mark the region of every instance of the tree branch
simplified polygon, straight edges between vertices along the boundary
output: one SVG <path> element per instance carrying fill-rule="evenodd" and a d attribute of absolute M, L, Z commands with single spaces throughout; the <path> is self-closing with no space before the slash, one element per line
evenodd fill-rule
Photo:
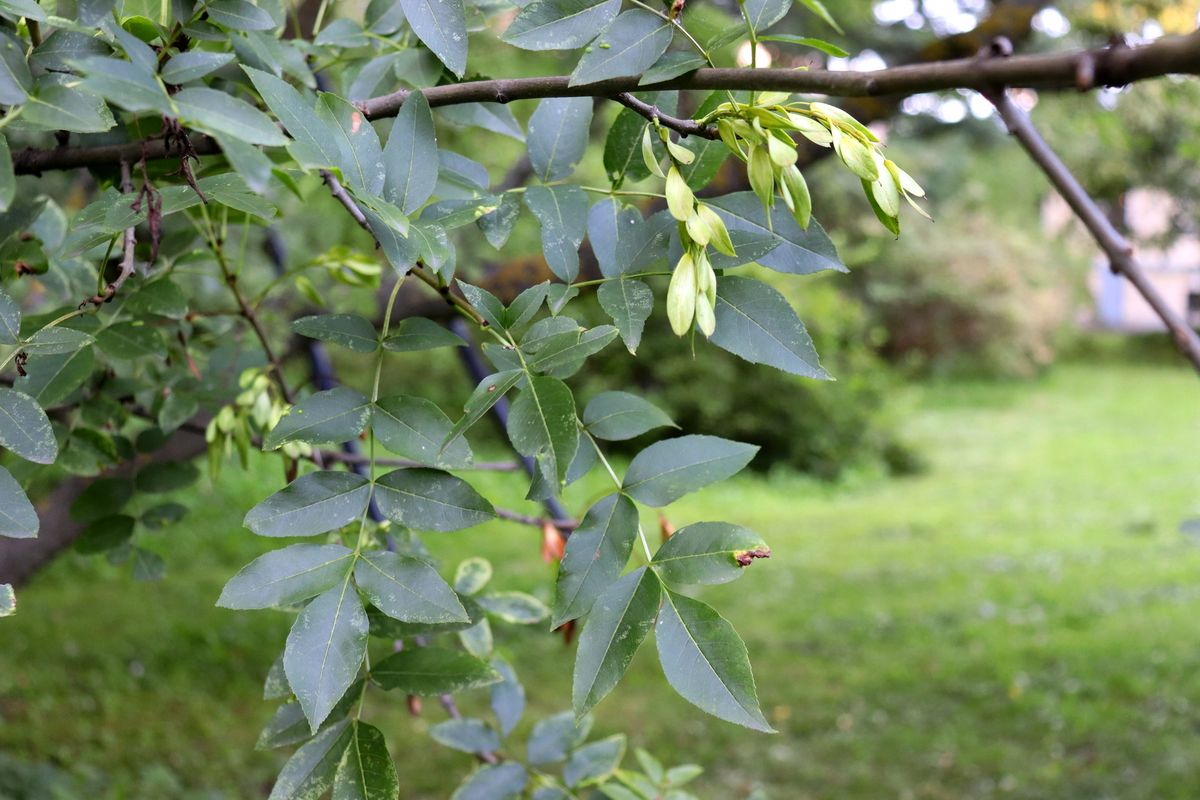
<path fill-rule="evenodd" d="M 1167 37 L 1140 47 L 1116 46 L 1054 54 L 1035 54 L 1002 59 L 971 58 L 903 66 L 873 71 L 847 71 L 733 68 L 705 68 L 659 83 L 641 86 L 637 75 L 570 87 L 568 76 L 556 76 L 475 81 L 437 86 L 421 90 L 431 106 L 575 96 L 616 97 L 624 93 L 672 89 L 709 90 L 770 90 L 821 94 L 838 97 L 902 96 L 961 87 L 985 91 L 1006 87 L 1061 89 L 1117 86 L 1169 74 L 1200 74 L 1200 31 L 1181 37 Z M 150 160 L 176 156 L 160 138 L 142 142 L 81 148 L 25 149 L 12 153 L 15 174 L 34 174 L 50 170 L 116 164 L 123 160 L 144 157 Z M 395 116 L 411 90 L 404 89 L 356 104 L 370 120 Z M 197 136 L 192 140 L 198 155 L 211 155 L 221 151 L 213 139 Z"/>
<path fill-rule="evenodd" d="M 992 102 L 1010 131 L 1071 208 L 1109 259 L 1113 271 L 1124 275 L 1143 297 L 1167 327 L 1179 351 L 1200 371 L 1200 336 L 1167 303 L 1134 257 L 1132 245 L 1113 225 L 1071 172 L 1041 136 L 1026 113 L 1015 105 L 1005 92 L 986 92 L 985 96 Z"/>
<path fill-rule="evenodd" d="M 1200 74 L 1200 31 L 1183 37 L 1168 37 L 1140 47 L 1109 47 L 1055 54 L 1028 55 L 1004 59 L 971 58 L 869 71 L 848 71 L 734 68 L 702 68 L 667 81 L 641 86 L 637 75 L 570 87 L 568 76 L 476 81 L 421 89 L 431 107 L 474 102 L 501 102 L 557 96 L 613 96 L 625 92 L 671 89 L 746 90 L 774 90 L 845 97 L 885 95 L 906 95 L 956 88 L 986 89 L 1003 87 L 1076 88 L 1079 65 L 1088 59 L 1094 66 L 1094 86 L 1115 86 L 1172 73 Z M 402 90 L 357 104 L 372 119 L 395 115 L 410 91 Z"/>
<path fill-rule="evenodd" d="M 616 101 L 651 121 L 657 120 L 661 125 L 676 131 L 684 136 L 694 136 L 714 140 L 720 137 L 715 126 L 703 125 L 689 119 L 683 119 L 664 114 L 655 106 L 640 100 L 630 93 L 622 93 L 613 97 Z"/>

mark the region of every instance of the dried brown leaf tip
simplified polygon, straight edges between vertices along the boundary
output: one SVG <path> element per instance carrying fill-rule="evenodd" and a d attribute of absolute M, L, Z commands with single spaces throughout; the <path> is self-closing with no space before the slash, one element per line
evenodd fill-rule
<path fill-rule="evenodd" d="M 771 557 L 771 552 L 770 548 L 764 546 L 762 547 L 735 552 L 734 557 L 737 563 L 741 567 L 745 567 L 750 565 L 753 560 L 761 558 L 765 559 Z"/>

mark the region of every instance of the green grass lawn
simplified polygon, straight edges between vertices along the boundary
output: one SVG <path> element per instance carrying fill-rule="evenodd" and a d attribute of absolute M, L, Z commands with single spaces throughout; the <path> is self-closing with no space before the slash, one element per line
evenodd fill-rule
<path fill-rule="evenodd" d="M 775 798 L 1194 798 L 1200 790 L 1200 543 L 1179 532 L 1181 520 L 1200 515 L 1200 398 L 1195 377 L 1180 367 L 1062 366 L 1040 382 L 1022 385 L 948 384 L 919 389 L 905 432 L 931 463 L 924 475 L 896 480 L 865 477 L 832 487 L 789 474 L 746 476 L 687 498 L 668 510 L 676 525 L 709 518 L 735 521 L 760 530 L 775 550 L 737 582 L 701 593 L 739 628 L 751 652 L 764 709 L 781 734 L 763 737 L 706 717 L 669 692 L 647 645 L 615 694 L 596 709 L 598 734 L 622 730 L 669 761 L 696 760 L 709 768 L 696 787 L 705 798 L 738 798 L 760 784 Z M 194 509 L 187 522 L 146 540 L 167 558 L 170 574 L 159 584 L 138 584 L 100 559 L 66 555 L 19 594 L 19 615 L 0 624 L 0 792 L 33 763 L 63 766 L 79 777 L 68 797 L 175 798 L 264 797 L 287 752 L 254 752 L 254 739 L 273 709 L 260 699 L 262 677 L 281 647 L 291 617 L 275 612 L 229 612 L 212 607 L 223 583 L 242 563 L 279 543 L 255 538 L 239 525 L 244 510 L 277 487 L 278 466 L 266 462 L 248 474 L 229 469 L 219 483 L 182 498 Z M 385 730 L 397 756 L 405 798 L 445 797 L 472 760 L 433 744 L 421 730 L 444 717 L 432 702 L 420 720 L 407 716 L 399 699 L 375 695 L 365 713 Z M 539 533 L 508 522 L 428 539 L 449 570 L 463 553 L 481 551 L 495 562 L 497 587 L 528 590 L 548 599 L 553 570 L 538 559 Z M 572 652 L 543 630 L 498 628 L 498 648 L 514 662 L 529 690 L 530 706 L 516 736 L 522 739 L 531 717 L 568 707 Z M 492 498 L 513 497 L 513 476 L 486 476 L 476 483 Z M 604 488 L 600 479 L 569 494 L 575 509 Z M 482 710 L 484 699 L 464 696 L 464 710 Z"/>

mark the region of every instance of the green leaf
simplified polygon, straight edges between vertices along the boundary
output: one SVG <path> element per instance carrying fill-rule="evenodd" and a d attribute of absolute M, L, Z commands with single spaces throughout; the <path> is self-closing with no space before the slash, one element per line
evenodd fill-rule
<path fill-rule="evenodd" d="M 639 81 L 639 85 L 649 85 L 670 80 L 703 67 L 708 63 L 704 57 L 694 53 L 682 51 L 674 51 L 666 53 L 649 69 L 644 72 Z"/>
<path fill-rule="evenodd" d="M 36 537 L 40 524 L 36 511 L 20 485 L 4 467 L 0 466 L 0 536 L 21 539 Z"/>
<path fill-rule="evenodd" d="M 464 408 L 465 414 L 454 426 L 447 438 L 447 442 L 462 434 L 473 425 L 525 376 L 524 370 L 512 369 L 498 372 L 482 380 L 473 391 Z"/>
<path fill-rule="evenodd" d="M 645 324 L 653 309 L 653 293 L 645 283 L 636 279 L 620 279 L 609 281 L 601 285 L 597 292 L 597 298 L 602 308 L 612 319 L 622 339 L 630 353 L 634 354 L 640 344 Z"/>
<path fill-rule="evenodd" d="M 495 514 L 491 504 L 462 479 L 434 469 L 414 468 L 394 470 L 378 480 L 376 490 L 376 499 L 383 514 L 393 521 L 411 528 L 444 532 L 454 531 L 480 524 L 493 518 Z"/>
<path fill-rule="evenodd" d="M 505 330 L 505 308 L 503 304 L 495 295 L 483 288 L 458 280 L 457 283 L 465 298 L 471 305 L 484 319 L 488 324 L 497 329 Z"/>
<path fill-rule="evenodd" d="M 506 329 L 513 331 L 520 331 L 537 313 L 549 294 L 550 284 L 547 280 L 528 287 L 521 292 L 504 311 L 503 317 Z"/>
<path fill-rule="evenodd" d="M 35 0 L 1 0 L 0 5 L 0 11 L 15 20 L 21 17 L 25 17 L 40 22 L 47 21 L 46 13 Z"/>
<path fill-rule="evenodd" d="M 529 121 L 526 142 L 531 164 L 536 175 L 543 181 L 556 181 L 568 177 L 582 158 L 588 143 L 588 133 L 593 111 L 593 100 L 587 97 L 570 98 L 546 98 L 540 102 Z"/>
<path fill-rule="evenodd" d="M 449 346 L 461 347 L 467 345 L 463 339 L 438 323 L 424 317 L 410 317 L 393 326 L 392 331 L 382 344 L 385 349 L 395 352 L 406 352 L 426 350 Z"/>
<path fill-rule="evenodd" d="M 653 506 L 664 506 L 691 492 L 734 475 L 748 464 L 759 448 L 755 446 L 708 435 L 687 435 L 655 443 L 637 454 L 626 472 L 623 490 L 640 502 Z"/>
<path fill-rule="evenodd" d="M 385 690 L 397 690 L 407 694 L 426 696 L 458 692 L 490 685 L 500 680 L 500 675 L 486 662 L 460 651 L 436 647 L 413 647 L 393 654 L 376 665 L 371 672 L 372 679 Z"/>
<path fill-rule="evenodd" d="M 180 320 L 187 316 L 188 304 L 186 295 L 170 278 L 163 278 L 143 285 L 125 301 L 124 310 L 136 313 L 151 314 L 169 319 Z"/>
<path fill-rule="evenodd" d="M 530 186 L 525 193 L 525 202 L 541 226 L 541 241 L 547 263 L 553 273 L 565 282 L 573 282 L 579 273 L 579 249 L 586 231 L 588 211 L 586 194 L 580 187 L 572 185 L 562 185 L 553 187 Z"/>
<path fill-rule="evenodd" d="M 670 45 L 673 35 L 673 28 L 670 23 L 657 15 L 641 9 L 632 9 L 619 14 L 585 52 L 569 78 L 570 86 L 593 83 L 610 78 L 639 75 L 654 65 Z"/>
<path fill-rule="evenodd" d="M 525 135 L 509 107 L 498 103 L 482 102 L 441 107 L 440 112 L 441 117 L 452 125 L 463 127 L 478 127 L 491 132 L 506 136 L 520 142 L 525 142 Z"/>
<path fill-rule="evenodd" d="M 58 456 L 58 446 L 47 415 L 30 396 L 18 391 L 0 387 L 0 446 L 29 461 L 41 464 L 52 464 Z"/>
<path fill-rule="evenodd" d="M 74 543 L 75 551 L 86 554 L 95 554 L 111 550 L 126 543 L 132 537 L 136 520 L 129 515 L 113 514 L 96 520 L 86 527 Z"/>
<path fill-rule="evenodd" d="M 23 104 L 27 99 L 33 84 L 33 78 L 26 59 L 25 49 L 17 39 L 6 32 L 0 31 L 0 104 L 11 106 Z"/>
<path fill-rule="evenodd" d="M 180 85 L 203 77 L 232 62 L 235 58 L 235 54 L 195 50 L 183 52 L 173 56 L 163 67 L 160 72 L 162 78 L 167 84 Z"/>
<path fill-rule="evenodd" d="M 822 367 L 807 331 L 786 299 L 774 288 L 758 280 L 736 276 L 718 278 L 716 314 L 716 332 L 709 338 L 712 343 L 752 363 L 766 364 L 790 373 L 826 381 L 831 378 Z"/>
<path fill-rule="evenodd" d="M 721 522 L 703 522 L 686 526 L 675 533 L 659 548 L 652 561 L 663 581 L 669 584 L 715 584 L 726 583 L 740 577 L 744 569 L 756 558 L 769 558 L 772 553 L 758 534 L 746 528 Z"/>
<path fill-rule="evenodd" d="M 503 41 L 525 50 L 563 50 L 579 48 L 588 43 L 616 17 L 621 5 L 620 0 L 536 0 L 523 7 L 502 36 Z"/>
<path fill-rule="evenodd" d="M 760 37 L 760 41 L 771 41 L 795 44 L 812 48 L 819 50 L 833 57 L 844 58 L 850 55 L 847 51 L 838 46 L 821 39 L 788 34 L 779 34 Z"/>
<path fill-rule="evenodd" d="M 639 526 L 638 510 L 629 498 L 621 494 L 614 494 L 602 499 L 590 508 L 577 528 L 567 540 L 558 578 L 552 628 L 556 628 L 568 621 L 588 614 L 594 602 L 620 575 L 628 561 Z"/>
<path fill-rule="evenodd" d="M 139 492 L 150 493 L 166 493 L 186 488 L 194 483 L 199 479 L 200 473 L 197 467 L 191 461 L 163 461 L 155 464 L 152 468 L 139 471 L 136 482 L 136 487 Z"/>
<path fill-rule="evenodd" d="M 599 325 L 590 329 L 579 328 L 547 337 L 540 343 L 536 350 L 532 351 L 527 361 L 530 368 L 542 372 L 559 375 L 572 373 L 582 365 L 583 361 L 601 350 L 617 338 L 618 332 L 615 327 L 608 325 Z"/>
<path fill-rule="evenodd" d="M 521 795 L 528 781 L 528 775 L 522 764 L 511 762 L 482 766 L 464 780 L 452 796 L 450 800 L 513 800 Z"/>
<path fill-rule="evenodd" d="M 660 661 L 668 682 L 684 698 L 706 712 L 724 720 L 765 732 L 774 732 L 759 709 L 754 680 L 745 646 L 733 627 L 710 607 L 694 599 L 666 590 L 655 631 Z"/>
<path fill-rule="evenodd" d="M 27 375 L 16 380 L 14 387 L 32 397 L 45 407 L 57 404 L 64 400 L 91 376 L 95 362 L 94 350 L 90 347 L 68 354 L 31 357 L 25 368 Z"/>
<path fill-rule="evenodd" d="M 834 19 L 824 4 L 819 0 L 799 0 L 802 4 L 840 34 L 845 32 Z"/>
<path fill-rule="evenodd" d="M 587 783 L 596 783 L 612 774 L 618 767 L 625 754 L 626 738 L 624 734 L 619 734 L 584 745 L 573 752 L 564 768 L 563 778 L 568 787 L 574 787 Z"/>
<path fill-rule="evenodd" d="M 824 270 L 847 271 L 839 258 L 835 247 L 818 223 L 814 219 L 807 230 L 800 228 L 784 204 L 778 202 L 772 212 L 770 226 L 760 201 L 752 192 L 740 192 L 708 200 L 724 221 L 731 232 L 737 230 L 778 240 L 777 246 L 757 260 L 764 266 L 780 272 L 795 274 L 810 274 Z"/>
<path fill-rule="evenodd" d="M 525 593 L 513 591 L 492 592 L 477 598 L 480 605 L 489 613 L 511 624 L 535 624 L 550 616 L 550 609 L 538 599 Z"/>
<path fill-rule="evenodd" d="M 490 690 L 490 706 L 500 726 L 501 734 L 505 736 L 509 735 L 520 720 L 525 707 L 525 691 L 509 664 L 501 658 L 497 657 L 492 660 L 492 665 L 503 678 L 501 682 L 493 684 Z"/>
<path fill-rule="evenodd" d="M 621 441 L 631 439 L 658 427 L 678 427 L 666 413 L 648 401 L 631 393 L 616 391 L 609 391 L 598 394 L 589 401 L 583 416 L 584 424 L 593 435 L 599 438 L 612 441 Z"/>
<path fill-rule="evenodd" d="M 166 347 L 161 336 L 157 330 L 140 321 L 117 322 L 99 332 L 96 337 L 96 344 L 104 353 L 114 358 L 124 360 L 132 360 L 161 357 L 165 355 Z"/>
<path fill-rule="evenodd" d="M 260 194 L 265 192 L 273 177 L 274 163 L 260 148 L 228 135 L 217 133 L 214 137 L 221 149 L 222 154 L 251 191 Z M 281 183 L 288 181 L 288 177 L 279 178 Z"/>
<path fill-rule="evenodd" d="M 10 584 L 0 584 L 0 618 L 12 616 L 16 613 L 16 600 L 13 588 Z"/>
<path fill-rule="evenodd" d="M 386 173 L 383 197 L 407 214 L 411 214 L 423 205 L 433 193 L 437 183 L 439 166 L 436 136 L 432 114 L 427 101 L 421 91 L 413 91 L 406 98 L 397 115 L 383 153 L 383 160 Z"/>
<path fill-rule="evenodd" d="M 746 19 L 757 33 L 765 30 L 783 18 L 791 7 L 792 0 L 745 0 L 743 8 Z"/>
<path fill-rule="evenodd" d="M 376 438 L 388 449 L 399 456 L 424 464 L 445 469 L 466 468 L 473 460 L 471 449 L 462 436 L 446 442 L 454 423 L 432 402 L 423 398 L 404 396 L 395 396 L 379 400 L 371 422 Z"/>
<path fill-rule="evenodd" d="M 366 651 L 369 623 L 350 574 L 347 573 L 343 581 L 318 596 L 298 616 L 288 636 L 284 656 L 284 666 L 288 681 L 314 732 L 319 728 L 357 676 Z"/>
<path fill-rule="evenodd" d="M 501 197 L 500 203 L 497 209 L 479 218 L 476 223 L 483 232 L 485 237 L 492 246 L 498 249 L 502 248 L 507 241 L 520 214 L 521 203 L 516 193 L 506 192 Z"/>
<path fill-rule="evenodd" d="M 288 746 L 304 742 L 313 736 L 299 703 L 294 700 L 290 700 L 277 708 L 276 712 L 261 732 L 255 746 L 255 750 L 265 750 Z M 362 681 L 358 680 L 352 685 L 329 717 L 323 729 L 342 723 L 349 712 L 357 704 L 362 692 Z M 284 695 L 291 695 L 290 687 L 286 687 L 286 678 L 281 676 L 284 683 Z M 282 672 L 281 662 L 276 662 L 279 667 Z"/>
<path fill-rule="evenodd" d="M 343 581 L 354 561 L 354 553 L 344 546 L 336 544 L 319 545 L 298 544 L 267 553 L 254 560 L 240 571 L 226 584 L 216 604 L 220 607 L 242 610 L 292 605 L 320 594 Z"/>
<path fill-rule="evenodd" d="M 352 722 L 344 720 L 323 731 L 296 751 L 283 768 L 268 800 L 310 800 L 321 797 L 332 788 L 336 772 L 350 743 Z"/>
<path fill-rule="evenodd" d="M 15 345 L 20 342 L 20 326 L 22 314 L 19 304 L 0 288 L 0 344 Z"/>
<path fill-rule="evenodd" d="M 578 445 L 578 436 L 574 398 L 567 385 L 557 378 L 533 375 L 511 406 L 507 428 L 508 435 L 514 447 L 521 455 L 538 459 L 545 478 L 554 487 L 562 483 Z"/>
<path fill-rule="evenodd" d="M 291 86 L 273 75 L 242 65 L 243 69 L 249 77 L 263 100 L 297 143 L 290 149 L 302 166 L 313 166 L 342 168 L 342 153 L 338 145 L 340 134 L 336 131 L 337 125 L 328 113 L 316 114 L 311 94 L 306 98 Z"/>
<path fill-rule="evenodd" d="M 470 754 L 493 753 L 501 748 L 501 740 L 497 732 L 481 720 L 469 718 L 448 720 L 433 726 L 429 732 L 433 739 L 443 745 Z"/>
<path fill-rule="evenodd" d="M 618 276 L 624 271 L 619 256 L 623 245 L 628 248 L 628 240 L 635 235 L 642 220 L 641 214 L 637 209 L 626 206 L 617 199 L 610 197 L 601 200 L 592 206 L 587 215 L 587 235 L 603 276 L 610 278 Z"/>
<path fill-rule="evenodd" d="M 397 800 L 400 789 L 398 775 L 383 734 L 375 727 L 355 719 L 351 725 L 351 737 L 343 759 L 336 772 L 331 800 Z"/>
<path fill-rule="evenodd" d="M 540 720 L 534 727 L 527 742 L 527 760 L 533 766 L 543 766 L 565 760 L 570 750 L 586 738 L 593 722 L 590 716 L 577 720 L 573 712 L 565 711 Z"/>
<path fill-rule="evenodd" d="M 200 130 L 225 133 L 247 143 L 271 146 L 282 146 L 288 141 L 269 117 L 244 101 L 223 92 L 205 87 L 189 87 L 181 90 L 172 97 L 180 118 Z"/>
<path fill-rule="evenodd" d="M 303 336 L 339 345 L 356 352 L 365 353 L 375 352 L 379 344 L 376 329 L 367 319 L 354 314 L 327 314 L 304 317 L 294 321 L 291 326 L 293 331 Z"/>
<path fill-rule="evenodd" d="M 252 508 L 244 518 L 244 525 L 258 535 L 276 537 L 315 535 L 337 529 L 361 517 L 367 505 L 371 490 L 367 479 L 354 473 L 340 472 L 314 472 L 299 477 L 289 485 Z"/>
<path fill-rule="evenodd" d="M 83 88 L 105 98 L 112 103 L 131 112 L 156 112 L 162 114 L 175 114 L 170 100 L 150 68 L 131 62 L 99 56 L 88 56 L 76 62 L 77 69 L 84 73 Z"/>
<path fill-rule="evenodd" d="M 265 31 L 275 29 L 275 23 L 270 14 L 264 9 L 244 0 L 213 0 L 207 6 L 208 16 L 214 22 L 229 29 L 245 31 Z"/>
<path fill-rule="evenodd" d="M 71 75 L 49 74 L 40 77 L 36 84 L 34 94 L 27 100 L 20 119 L 24 125 L 42 130 L 63 130 L 80 133 L 100 133 L 110 129 L 116 124 L 111 112 L 100 96 L 84 89 Z"/>
<path fill-rule="evenodd" d="M 626 671 L 633 657 L 652 627 L 659 610 L 661 591 L 659 579 L 652 570 L 642 567 L 611 583 L 592 605 L 579 642 L 573 677 L 573 703 L 576 715 L 581 717 L 612 691 Z"/>
<path fill-rule="evenodd" d="M 82 331 L 61 327 L 39 329 L 26 343 L 22 348 L 28 355 L 53 355 L 70 353 L 90 345 L 95 341 L 92 336 Z"/>
<path fill-rule="evenodd" d="M 361 393 L 345 387 L 338 387 L 333 389 L 316 393 L 298 402 L 265 437 L 263 446 L 265 450 L 274 450 L 289 442 L 298 441 L 314 444 L 338 444 L 355 439 L 365 428 L 370 410 L 370 401 Z"/>
<path fill-rule="evenodd" d="M 468 38 L 463 0 L 399 0 L 409 24 L 416 35 L 453 74 L 461 79 L 466 71 L 468 48 Z"/>
<path fill-rule="evenodd" d="M 390 552 L 369 552 L 361 555 L 355 567 L 355 579 L 360 589 L 374 607 L 391 617 L 406 622 L 439 624 L 469 621 L 469 617 L 454 592 L 433 566 L 419 559 Z"/>
<path fill-rule="evenodd" d="M 486 559 L 479 557 L 471 557 L 461 561 L 456 569 L 454 581 L 454 590 L 459 593 L 469 595 L 475 594 L 484 588 L 491 579 L 493 574 L 492 565 Z"/>

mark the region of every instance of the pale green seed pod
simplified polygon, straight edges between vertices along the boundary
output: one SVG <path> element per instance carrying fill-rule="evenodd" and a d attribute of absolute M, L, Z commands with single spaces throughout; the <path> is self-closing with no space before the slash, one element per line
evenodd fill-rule
<path fill-rule="evenodd" d="M 811 220 L 812 201 L 806 182 L 801 172 L 794 164 L 781 170 L 781 186 L 787 193 L 786 198 L 790 200 L 789 207 L 796 221 L 803 229 L 807 229 Z"/>
<path fill-rule="evenodd" d="M 856 138 L 834 127 L 833 145 L 840 158 L 851 171 L 862 179 L 868 181 L 875 181 L 878 177 L 878 167 L 875 161 L 873 149 L 864 144 Z"/>
<path fill-rule="evenodd" d="M 778 136 L 774 135 L 770 135 L 767 140 L 768 152 L 772 162 L 777 166 L 782 168 L 795 164 L 797 160 L 797 152 L 794 144 L 789 138 L 786 143 Z"/>
<path fill-rule="evenodd" d="M 733 123 L 728 118 L 722 118 L 717 121 L 717 127 L 719 135 L 722 141 L 730 151 L 743 160 L 746 160 L 747 156 L 741 144 L 737 139 Z"/>
<path fill-rule="evenodd" d="M 664 178 L 665 176 L 659 164 L 658 158 L 654 151 L 649 124 L 644 129 L 642 140 L 641 151 L 644 162 L 648 170 L 653 174 L 660 178 Z"/>
<path fill-rule="evenodd" d="M 696 299 L 695 318 L 697 327 L 701 330 L 705 337 L 711 337 L 715 331 L 716 324 L 714 304 L 712 300 L 702 293 Z"/>
<path fill-rule="evenodd" d="M 695 264 L 690 253 L 685 252 L 677 264 L 669 285 L 667 299 L 667 310 L 669 322 L 676 335 L 683 336 L 690 330 L 695 314 L 697 290 Z"/>
<path fill-rule="evenodd" d="M 700 296 L 707 297 L 709 303 L 715 307 L 717 282 L 715 272 L 706 254 L 702 250 L 697 256 L 696 260 L 697 282 L 697 291 Z"/>
<path fill-rule="evenodd" d="M 700 206 L 698 205 L 693 208 L 692 213 L 685 222 L 685 228 L 686 234 L 693 242 L 701 247 L 706 247 L 709 243 L 712 237 L 712 231 L 705 219 L 700 214 L 698 210 Z"/>
<path fill-rule="evenodd" d="M 827 127 L 820 122 L 807 116 L 793 112 L 788 115 L 793 127 L 810 141 L 820 146 L 827 147 L 832 144 L 832 135 Z"/>
<path fill-rule="evenodd" d="M 697 203 L 697 213 L 704 221 L 710 232 L 710 242 L 717 251 L 730 256 L 736 256 L 736 252 L 723 219 L 709 206 L 702 203 Z"/>
<path fill-rule="evenodd" d="M 898 217 L 900 209 L 901 191 L 899 182 L 887 168 L 884 160 L 878 152 L 874 150 L 872 154 L 875 160 L 878 176 L 870 185 L 872 194 L 881 211 L 892 218 Z"/>
<path fill-rule="evenodd" d="M 748 177 L 751 187 L 765 208 L 773 208 L 774 200 L 774 168 L 766 149 L 762 147 L 755 147 L 751 150 L 748 168 Z"/>
<path fill-rule="evenodd" d="M 694 196 L 678 169 L 672 165 L 666 176 L 665 193 L 669 210 L 672 216 L 679 221 L 686 222 L 692 214 L 694 206 Z"/>
<path fill-rule="evenodd" d="M 695 160 L 695 154 L 687 148 L 667 138 L 665 141 L 668 150 L 674 160 L 679 163 L 686 165 L 690 165 Z"/>

